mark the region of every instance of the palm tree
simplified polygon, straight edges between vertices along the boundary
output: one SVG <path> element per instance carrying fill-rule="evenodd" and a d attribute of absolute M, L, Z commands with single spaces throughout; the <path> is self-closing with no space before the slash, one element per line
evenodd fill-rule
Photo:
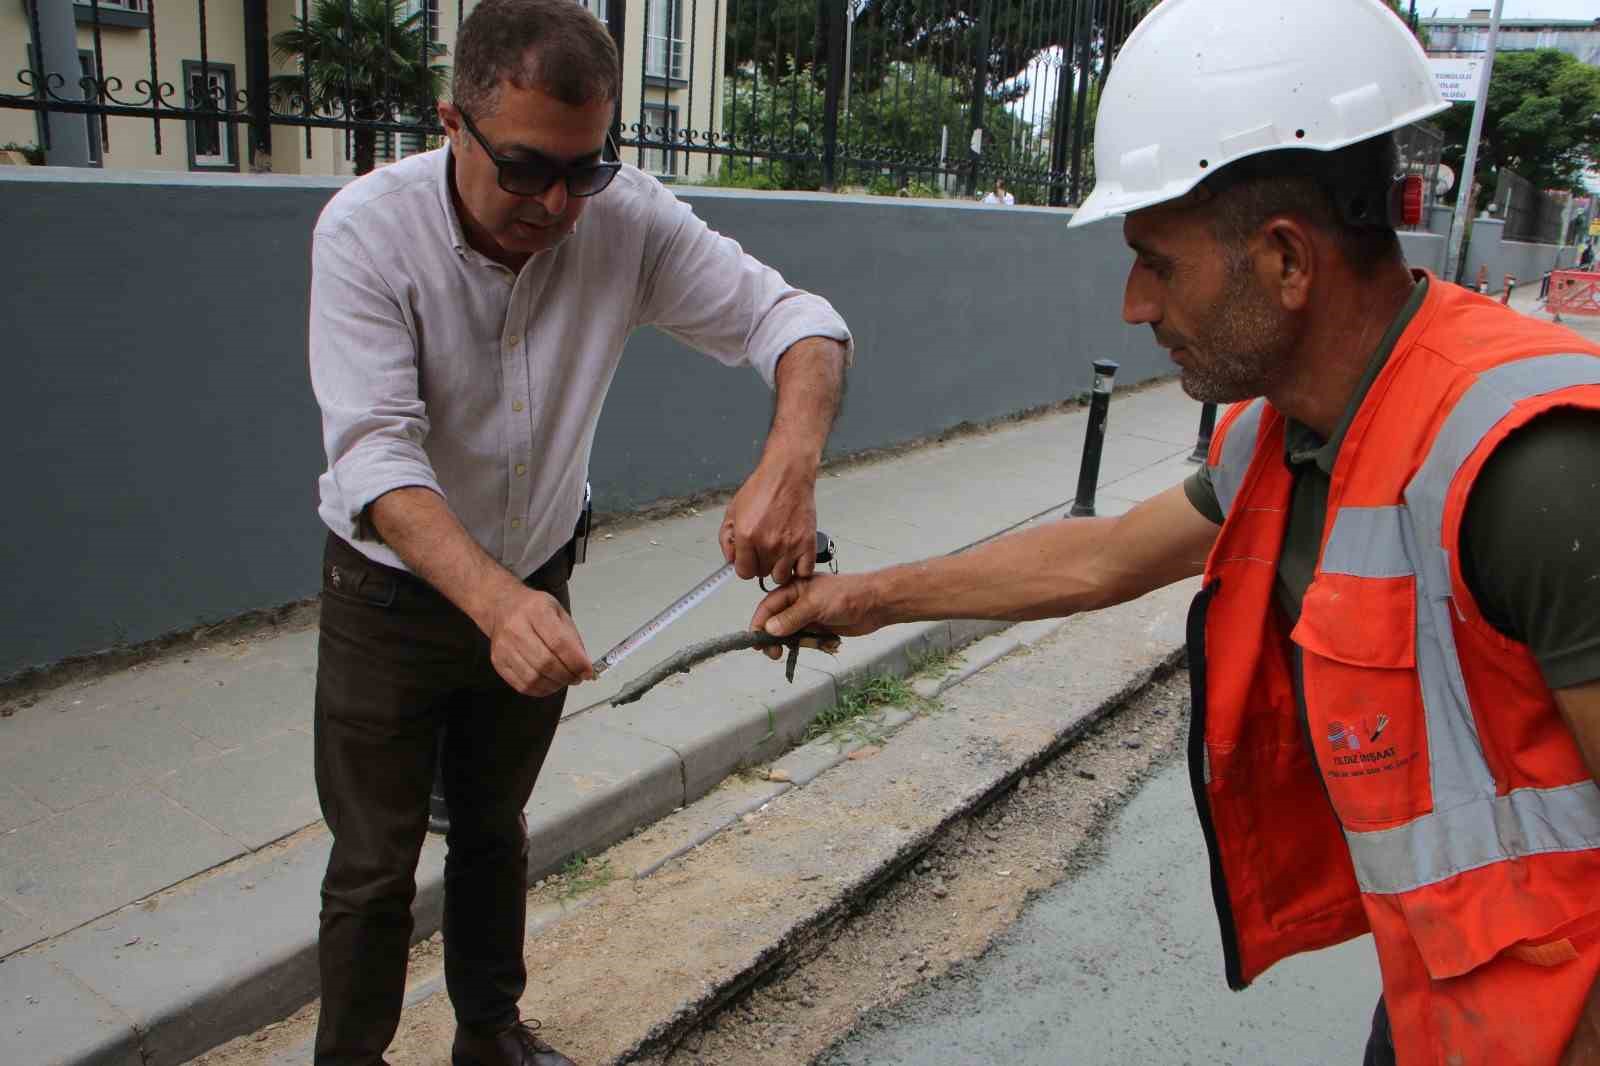
<path fill-rule="evenodd" d="M 432 40 L 423 5 L 406 15 L 407 0 L 317 0 L 309 19 L 297 16 L 295 28 L 275 34 L 272 43 L 278 59 L 298 61 L 302 73 L 273 76 L 270 87 L 275 100 L 289 103 L 289 110 L 345 117 L 357 122 L 398 121 L 407 115 L 431 124 L 433 103 L 445 89 L 449 68 L 430 63 L 446 54 L 445 46 Z M 358 125 L 353 130 L 355 171 L 360 176 L 375 166 L 376 130 Z"/>

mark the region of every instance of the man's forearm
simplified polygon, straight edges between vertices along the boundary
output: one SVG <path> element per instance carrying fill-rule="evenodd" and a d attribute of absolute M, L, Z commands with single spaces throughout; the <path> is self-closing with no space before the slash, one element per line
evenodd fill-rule
<path fill-rule="evenodd" d="M 369 507 L 372 523 L 385 543 L 417 574 L 464 611 L 487 634 L 490 630 L 490 616 L 498 600 L 522 587 L 517 578 L 491 558 L 470 536 L 440 495 L 427 488 L 411 487 L 387 492 Z"/>
<path fill-rule="evenodd" d="M 839 342 L 824 337 L 809 337 L 795 343 L 781 356 L 776 373 L 776 409 L 762 459 L 781 459 L 809 465 L 813 471 L 820 462 L 822 450 L 839 409 L 845 382 L 845 347 Z"/>
<path fill-rule="evenodd" d="M 961 553 L 888 568 L 871 575 L 869 594 L 883 613 L 876 621 L 885 624 L 952 618 L 980 618 L 1015 621 L 1064 616 L 1109 605 L 1110 591 L 1097 580 L 1092 562 L 1116 521 L 1112 519 L 1085 519 L 1023 531 Z M 1071 563 L 1073 555 L 1082 561 L 1078 566 Z"/>
<path fill-rule="evenodd" d="M 868 576 L 866 594 L 876 605 L 878 624 L 950 618 L 984 618 L 1014 621 L 1063 616 L 1122 603 L 1201 572 L 1218 529 L 1195 511 L 1177 487 L 1116 518 L 1058 520 L 1014 533 L 961 553 L 890 568 Z"/>

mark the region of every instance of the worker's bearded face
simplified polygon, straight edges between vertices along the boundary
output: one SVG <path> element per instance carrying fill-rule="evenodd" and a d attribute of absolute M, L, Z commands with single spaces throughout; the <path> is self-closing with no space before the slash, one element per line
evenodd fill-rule
<path fill-rule="evenodd" d="M 1182 371 L 1182 385 L 1188 395 L 1203 402 L 1224 403 L 1238 402 L 1265 394 L 1284 374 L 1295 334 L 1293 318 L 1270 297 L 1255 275 L 1254 264 L 1244 248 L 1223 249 L 1222 263 L 1223 276 L 1216 296 L 1197 309 L 1192 323 L 1181 325 L 1165 320 L 1153 326 L 1158 342 L 1172 351 Z"/>

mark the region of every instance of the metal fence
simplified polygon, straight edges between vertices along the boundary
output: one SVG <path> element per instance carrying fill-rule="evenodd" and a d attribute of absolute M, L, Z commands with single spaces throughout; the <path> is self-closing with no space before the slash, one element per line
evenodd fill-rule
<path fill-rule="evenodd" d="M 754 187 L 847 188 L 921 195 L 983 194 L 1000 179 L 1018 202 L 1062 204 L 1077 201 L 1090 185 L 1095 101 L 1123 41 L 1155 0 L 586 0 L 618 39 L 626 70 L 617 119 L 624 156 L 666 177 Z M 308 159 L 317 127 L 344 132 L 344 153 L 360 170 L 437 142 L 435 102 L 447 87 L 449 53 L 469 0 L 441 9 L 440 0 L 297 0 L 292 23 L 269 26 L 269 0 L 24 0 L 28 46 L 13 88 L 0 87 L 0 107 L 38 112 L 38 140 L 47 155 L 63 156 L 61 138 L 76 140 L 79 157 L 93 164 L 129 129 L 128 119 L 144 120 L 156 154 L 172 150 L 169 124 L 180 123 L 192 164 L 228 160 L 241 133 L 249 163 L 269 157 L 275 127 L 301 128 Z M 131 68 L 126 43 L 109 64 L 104 32 L 131 27 L 149 38 Z M 161 54 L 166 37 L 180 37 L 188 54 Z M 220 55 L 242 55 L 243 85 Z M 90 47 L 79 48 L 77 22 L 89 33 Z"/>
<path fill-rule="evenodd" d="M 1094 105 L 1119 48 L 1154 0 L 728 0 L 726 48 L 710 58 L 720 73 L 722 97 L 709 130 L 677 130 L 647 121 L 656 97 L 648 87 L 641 92 L 638 112 L 647 119 L 629 131 L 646 142 L 669 142 L 673 149 L 714 158 L 708 177 L 718 183 L 795 188 L 857 188 L 904 195 L 1009 194 L 1019 203 L 1076 203 L 1088 186 Z"/>
<path fill-rule="evenodd" d="M 1533 184 L 1508 168 L 1501 168 L 1498 175 L 1495 196 L 1489 208 L 1490 212 L 1504 221 L 1503 239 L 1531 243 L 1562 244 L 1562 229 L 1568 203 L 1564 197 L 1538 190 Z"/>
<path fill-rule="evenodd" d="M 995 196 L 1031 204 L 1077 204 L 1093 184 L 1093 129 L 1099 94 L 1123 44 L 1156 0 L 580 0 L 608 25 L 624 60 L 624 89 L 615 120 L 624 158 L 668 179 L 760 188 L 845 189 L 913 196 Z M 93 163 L 146 119 L 156 153 L 169 148 L 163 129 L 177 122 L 193 169 L 270 167 L 273 137 L 302 131 L 304 157 L 312 157 L 314 129 L 334 130 L 357 173 L 438 143 L 436 100 L 447 91 L 450 55 L 469 0 L 293 0 L 291 19 L 268 0 L 158 0 L 24 1 L 29 42 L 15 92 L 0 87 L 0 107 L 36 111 L 41 145 L 54 156 L 58 137 L 80 138 L 79 157 Z M 1411 127 L 1399 137 L 1406 166 L 1424 174 L 1431 203 L 1443 137 L 1432 127 Z M 129 51 L 125 32 L 130 26 L 147 34 L 147 49 Z M 123 36 L 110 65 L 102 33 L 113 27 Z M 241 59 L 244 85 L 218 55 Z M 93 46 L 79 48 L 77 19 Z"/>

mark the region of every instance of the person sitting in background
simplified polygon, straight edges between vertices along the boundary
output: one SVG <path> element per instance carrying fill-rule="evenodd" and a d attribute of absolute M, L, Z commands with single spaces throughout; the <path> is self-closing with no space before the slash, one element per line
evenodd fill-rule
<path fill-rule="evenodd" d="M 986 204 L 1003 204 L 1007 206 L 1014 206 L 1015 198 L 1006 188 L 1003 179 L 996 177 L 992 191 L 984 196 L 982 202 Z"/>

